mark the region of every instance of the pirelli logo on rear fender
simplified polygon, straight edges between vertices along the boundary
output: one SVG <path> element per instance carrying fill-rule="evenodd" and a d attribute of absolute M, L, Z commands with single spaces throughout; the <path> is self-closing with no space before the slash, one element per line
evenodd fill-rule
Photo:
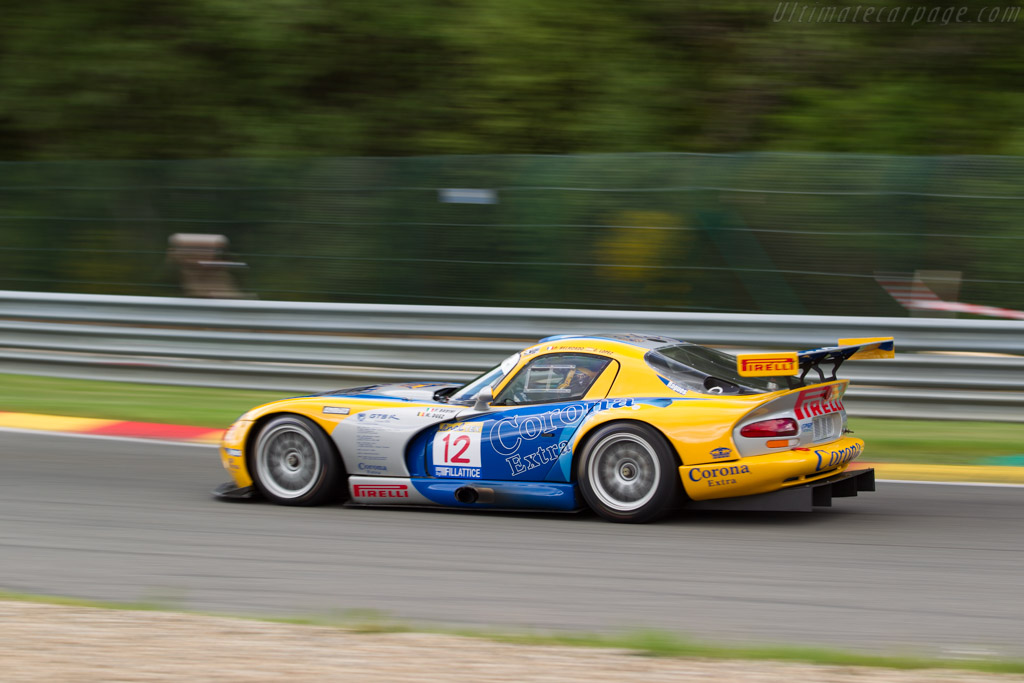
<path fill-rule="evenodd" d="M 842 399 L 846 385 L 832 384 L 831 385 L 817 386 L 801 391 L 797 397 L 794 410 L 798 420 L 803 420 L 809 417 L 825 415 L 844 410 Z"/>
<path fill-rule="evenodd" d="M 737 356 L 737 368 L 740 376 L 752 377 L 771 376 L 783 376 L 797 374 L 799 370 L 798 353 L 765 353 L 763 354 L 741 354 Z"/>

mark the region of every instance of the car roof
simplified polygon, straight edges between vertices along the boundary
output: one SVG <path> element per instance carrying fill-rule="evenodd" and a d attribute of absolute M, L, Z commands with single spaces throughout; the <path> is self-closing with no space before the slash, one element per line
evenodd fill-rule
<path fill-rule="evenodd" d="M 607 335 L 559 335 L 547 337 L 521 351 L 524 358 L 537 354 L 576 352 L 606 354 L 627 358 L 641 359 L 649 352 L 669 346 L 686 345 L 693 344 L 670 337 L 641 334 L 611 334 Z"/>
<path fill-rule="evenodd" d="M 656 349 L 671 345 L 686 344 L 689 343 L 675 338 L 665 336 L 628 333 L 630 334 L 584 335 L 558 335 L 547 337 L 538 341 L 537 344 L 570 341 L 582 341 L 598 343 L 611 341 L 648 350 Z"/>

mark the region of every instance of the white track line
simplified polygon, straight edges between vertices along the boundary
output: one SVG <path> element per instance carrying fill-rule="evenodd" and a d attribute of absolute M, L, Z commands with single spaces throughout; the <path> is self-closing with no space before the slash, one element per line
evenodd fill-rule
<path fill-rule="evenodd" d="M 921 484 L 951 486 L 997 487 L 1020 488 L 1024 488 L 1024 484 L 1012 483 L 973 482 L 943 481 L 902 480 L 901 480 L 877 479 L 876 482 L 899 484 Z"/>
<path fill-rule="evenodd" d="M 210 448 L 218 448 L 217 443 L 206 443 L 190 441 L 183 441 L 164 439 L 95 434 L 26 429 L 7 427 L 0 427 L 0 432 L 7 432 L 21 434 L 30 434 L 49 436 L 113 440 L 149 444 L 159 444 L 179 446 Z"/>

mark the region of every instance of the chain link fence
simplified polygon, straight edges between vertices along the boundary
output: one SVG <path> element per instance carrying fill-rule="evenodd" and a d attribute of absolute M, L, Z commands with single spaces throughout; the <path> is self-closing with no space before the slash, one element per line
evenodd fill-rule
<path fill-rule="evenodd" d="M 224 235 L 221 249 L 193 256 L 193 263 L 219 273 L 221 290 L 252 298 L 304 301 L 598 308 L 792 314 L 906 315 L 875 279 L 876 273 L 928 270 L 957 272 L 962 301 L 1024 309 L 1020 251 L 1024 244 L 1024 159 L 1013 157 L 912 157 L 759 153 L 730 155 L 668 154 L 222 160 L 218 161 L 0 163 L 0 289 L 175 296 L 191 291 L 180 250 L 168 249 L 172 234 Z"/>

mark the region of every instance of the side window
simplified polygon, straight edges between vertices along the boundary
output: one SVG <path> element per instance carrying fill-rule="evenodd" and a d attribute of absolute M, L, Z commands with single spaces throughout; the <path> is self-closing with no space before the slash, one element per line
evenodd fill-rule
<path fill-rule="evenodd" d="M 521 369 L 496 398 L 493 403 L 497 405 L 515 405 L 579 400 L 584 397 L 593 384 L 610 362 L 608 358 L 582 354 L 551 354 L 536 358 Z"/>

